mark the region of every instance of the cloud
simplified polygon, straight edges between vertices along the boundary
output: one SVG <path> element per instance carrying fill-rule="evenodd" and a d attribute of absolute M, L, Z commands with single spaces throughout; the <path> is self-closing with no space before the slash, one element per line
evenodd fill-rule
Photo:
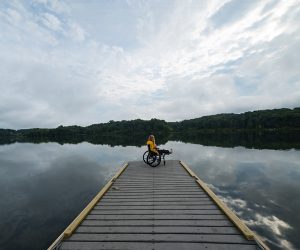
<path fill-rule="evenodd" d="M 292 228 L 290 225 L 273 215 L 274 216 L 263 216 L 257 213 L 256 212 L 254 219 L 255 220 L 250 220 L 246 221 L 247 224 L 251 226 L 262 227 L 266 227 L 270 231 L 277 236 L 276 242 L 269 239 L 265 239 L 265 241 L 268 241 L 277 246 L 284 249 L 296 249 L 293 245 L 292 243 L 285 239 L 284 238 L 283 232 L 286 230 L 291 230 Z"/>
<path fill-rule="evenodd" d="M 79 25 L 75 23 L 71 23 L 70 26 L 70 32 L 69 34 L 70 38 L 76 40 L 74 41 L 78 41 L 81 42 L 85 40 L 86 33 Z"/>
<path fill-rule="evenodd" d="M 291 229 L 291 226 L 289 225 L 285 222 L 279 219 L 275 216 L 261 216 L 260 214 L 256 214 L 255 216 L 255 220 L 253 221 L 251 220 L 246 223 L 250 225 L 253 224 L 261 226 L 263 225 L 269 227 L 275 235 L 282 236 L 282 230 Z"/>
<path fill-rule="evenodd" d="M 0 2 L 0 45 L 1 101 L 1 110 L 0 127 L 10 127 L 14 128 L 64 125 L 75 124 L 85 125 L 112 120 L 141 118 L 148 119 L 154 117 L 169 120 L 178 120 L 223 112 L 239 112 L 258 109 L 284 107 L 294 107 L 300 105 L 299 55 L 294 52 L 299 50 L 299 19 L 300 7 L 298 1 L 248 1 L 241 3 L 237 1 L 186 1 L 142 2 L 138 1 L 116 2 L 94 2 L 87 4 L 80 1 L 52 1 L 36 0 L 30 2 L 6 1 Z"/>
<path fill-rule="evenodd" d="M 246 0 L 246 1 L 233 0 L 224 4 L 211 18 L 211 20 L 215 27 L 218 28 L 229 24 L 237 21 L 243 18 L 251 8 L 253 8 L 257 2 L 255 1 L 250 1 Z"/>
<path fill-rule="evenodd" d="M 54 30 L 52 31 L 57 31 L 61 30 L 61 23 L 57 17 L 48 13 L 44 13 L 43 16 L 42 21 L 44 25 L 50 29 Z"/>

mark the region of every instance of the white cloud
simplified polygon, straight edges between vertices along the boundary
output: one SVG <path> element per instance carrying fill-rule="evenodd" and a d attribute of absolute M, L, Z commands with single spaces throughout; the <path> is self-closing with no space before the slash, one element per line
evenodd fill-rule
<path fill-rule="evenodd" d="M 2 108 L 19 107 L 7 116 L 1 116 L 0 126 L 22 127 L 53 126 L 61 124 L 77 123 L 83 125 L 111 120 L 155 117 L 168 120 L 177 120 L 222 112 L 239 112 L 258 109 L 278 107 L 294 107 L 300 105 L 299 55 L 294 52 L 299 50 L 299 19 L 300 7 L 297 1 L 282 1 L 272 5 L 269 1 L 257 1 L 244 7 L 244 14 L 227 20 L 227 15 L 222 16 L 223 25 L 216 19 L 222 11 L 239 12 L 237 1 L 180 1 L 148 2 L 132 1 L 116 3 L 95 2 L 88 4 L 81 2 L 36 0 L 29 3 L 14 1 L 0 3 L 0 55 L 1 77 L 6 80 L 1 82 L 2 96 L 6 95 L 6 101 Z M 33 115 L 27 116 L 27 108 L 14 104 L 24 102 L 29 97 Z M 49 113 L 48 121 L 41 121 L 40 113 Z M 20 122 L 19 118 L 23 113 L 25 118 Z M 46 89 L 48 96 L 44 95 L 42 89 Z M 71 112 L 72 108 L 82 112 Z"/>
<path fill-rule="evenodd" d="M 282 231 L 288 229 L 292 229 L 290 225 L 289 225 L 285 222 L 281 220 L 275 216 L 263 216 L 259 214 L 256 214 L 254 220 L 251 220 L 247 221 L 247 223 L 248 225 L 265 226 L 269 228 L 272 232 L 278 236 L 282 236 Z"/>
<path fill-rule="evenodd" d="M 48 13 L 44 13 L 43 16 L 42 20 L 43 24 L 54 31 L 60 31 L 61 29 L 61 23 L 57 17 L 53 15 Z"/>
<path fill-rule="evenodd" d="M 263 216 L 257 213 L 256 212 L 254 219 L 253 219 L 246 221 L 247 224 L 251 226 L 263 227 L 267 227 L 271 232 L 271 233 L 276 235 L 277 236 L 276 241 L 272 241 L 269 239 L 265 239 L 265 241 L 269 241 L 273 244 L 283 249 L 296 249 L 293 245 L 292 243 L 285 239 L 284 238 L 283 231 L 293 229 L 290 225 L 273 215 L 274 216 Z"/>
<path fill-rule="evenodd" d="M 81 42 L 85 40 L 86 33 L 79 25 L 75 23 L 71 23 L 70 26 L 70 30 L 69 34 L 70 38 L 76 40 L 74 41 L 78 41 Z"/>
<path fill-rule="evenodd" d="M 16 10 L 12 9 L 7 9 L 6 13 L 7 15 L 7 19 L 11 22 L 16 24 L 20 22 L 22 18 L 20 14 Z"/>

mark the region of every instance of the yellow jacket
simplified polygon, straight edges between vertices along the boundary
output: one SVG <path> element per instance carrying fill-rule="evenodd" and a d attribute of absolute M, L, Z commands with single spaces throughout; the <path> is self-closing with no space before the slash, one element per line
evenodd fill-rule
<path fill-rule="evenodd" d="M 156 145 L 153 141 L 149 140 L 147 141 L 147 145 L 149 145 L 150 151 L 155 152 L 157 154 L 159 154 L 156 148 Z"/>

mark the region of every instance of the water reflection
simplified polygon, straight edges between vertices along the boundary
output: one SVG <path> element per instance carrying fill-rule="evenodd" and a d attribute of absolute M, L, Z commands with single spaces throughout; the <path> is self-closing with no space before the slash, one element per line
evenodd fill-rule
<path fill-rule="evenodd" d="M 45 249 L 75 217 L 122 164 L 131 160 L 139 160 L 146 147 L 95 145 L 88 143 L 81 143 L 76 145 L 51 143 L 34 144 L 26 143 L 9 144 L 0 147 L 0 187 L 2 192 L 0 220 L 1 239 L 0 240 L 0 249 Z M 174 152 L 168 159 L 182 159 L 234 210 L 250 227 L 267 240 L 272 249 L 293 248 L 300 248 L 300 242 L 298 238 L 300 219 L 297 213 L 300 207 L 300 202 L 298 198 L 300 194 L 300 152 L 295 150 L 262 150 L 246 149 L 241 147 L 231 148 L 214 147 L 171 141 L 161 146 L 165 148 L 173 148 Z"/>
<path fill-rule="evenodd" d="M 300 149 L 300 131 L 279 131 L 275 130 L 259 131 L 236 131 L 232 130 L 226 131 L 213 130 L 209 132 L 205 131 L 178 133 L 163 133 L 154 134 L 159 138 L 160 144 L 164 144 L 170 141 L 179 141 L 187 143 L 199 144 L 207 146 L 231 147 L 242 146 L 247 148 L 268 149 L 292 149 L 290 148 Z M 106 136 L 102 135 L 95 135 L 91 136 L 79 134 L 61 134 L 59 137 L 55 136 L 34 134 L 30 136 L 17 137 L 13 136 L 0 136 L 0 145 L 9 144 L 17 142 L 29 142 L 34 143 L 53 142 L 57 142 L 60 144 L 77 144 L 83 142 L 88 142 L 92 144 L 116 146 L 122 145 L 123 146 L 136 146 L 140 147 L 144 145 L 145 141 L 149 134 L 145 133 L 146 134 L 129 134 L 115 135 L 111 134 Z"/>
<path fill-rule="evenodd" d="M 45 249 L 77 215 L 121 165 L 124 162 L 141 154 L 139 149 L 135 147 L 121 147 L 97 146 L 86 143 L 76 145 L 66 145 L 62 146 L 55 143 L 37 145 L 31 144 L 16 144 L 0 147 L 0 188 L 2 192 L 0 203 L 1 210 L 0 217 L 1 224 L 0 228 L 1 232 L 0 249 Z"/>
<path fill-rule="evenodd" d="M 300 195 L 300 152 L 294 150 L 284 151 L 247 149 L 239 147 L 231 149 L 215 147 L 205 147 L 200 145 L 176 143 L 168 143 L 169 146 L 174 148 L 180 159 L 184 159 L 205 182 L 210 183 L 212 188 L 232 209 L 236 211 L 251 228 L 263 236 L 274 249 L 291 249 L 300 247 L 298 238 L 300 219 L 297 212 L 300 207 L 300 201 L 298 198 Z"/>

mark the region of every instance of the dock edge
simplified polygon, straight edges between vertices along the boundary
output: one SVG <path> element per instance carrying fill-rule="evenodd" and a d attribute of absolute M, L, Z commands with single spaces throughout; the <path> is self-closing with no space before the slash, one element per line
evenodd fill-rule
<path fill-rule="evenodd" d="M 120 170 L 114 175 L 100 191 L 93 199 L 82 211 L 73 221 L 63 232 L 50 246 L 47 250 L 54 250 L 59 249 L 60 243 L 61 243 L 63 239 L 70 237 L 79 225 L 85 218 L 94 207 L 105 194 L 113 184 L 120 175 L 124 172 L 128 165 L 128 163 L 126 163 L 126 164 L 122 166 Z"/>
<path fill-rule="evenodd" d="M 195 180 L 198 184 L 209 196 L 216 204 L 225 214 L 242 233 L 248 241 L 249 240 L 254 240 L 262 249 L 266 250 L 270 250 L 270 248 L 263 242 L 259 236 L 255 234 L 252 230 L 247 227 L 244 222 L 242 222 L 232 210 L 227 207 L 224 202 L 222 202 L 218 196 L 195 174 L 183 161 L 179 161 L 183 168 L 188 172 L 191 177 L 195 178 Z"/>

